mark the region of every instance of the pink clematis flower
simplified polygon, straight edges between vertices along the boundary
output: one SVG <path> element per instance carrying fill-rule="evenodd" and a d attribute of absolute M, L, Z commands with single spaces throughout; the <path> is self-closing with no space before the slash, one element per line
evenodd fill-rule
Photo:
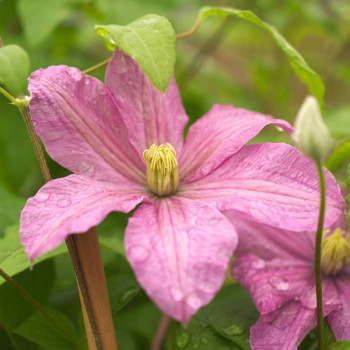
<path fill-rule="evenodd" d="M 314 257 L 315 231 L 297 233 L 285 230 L 280 230 L 264 224 L 259 225 L 248 217 L 240 213 L 230 212 L 225 215 L 234 223 L 239 236 L 239 243 L 235 253 L 238 257 L 232 267 L 232 274 L 251 295 L 260 314 L 260 318 L 251 329 L 250 342 L 252 349 L 291 350 L 296 349 L 308 332 L 317 325 L 316 306 L 316 294 L 314 276 Z M 323 273 L 323 312 L 337 340 L 350 340 L 350 271 L 349 256 L 350 250 L 348 239 L 343 239 L 348 235 L 345 231 L 345 216 L 340 216 L 339 220 L 326 231 L 323 239 L 321 264 Z"/>
<path fill-rule="evenodd" d="M 150 297 L 165 312 L 185 324 L 202 305 L 209 302 L 221 286 L 231 257 L 237 243 L 237 236 L 233 226 L 221 212 L 232 208 L 247 213 L 261 222 L 268 222 L 278 227 L 304 230 L 313 227 L 317 219 L 318 197 L 317 176 L 312 163 L 291 146 L 280 144 L 243 145 L 259 133 L 265 125 L 274 124 L 291 133 L 292 128 L 284 121 L 230 106 L 216 105 L 189 129 L 186 141 L 183 147 L 183 131 L 188 119 L 183 108 L 174 77 L 165 94 L 155 89 L 136 61 L 117 49 L 106 71 L 105 85 L 75 68 L 60 66 L 37 70 L 31 75 L 29 85 L 31 96 L 30 110 L 36 130 L 51 157 L 75 174 L 51 182 L 42 187 L 34 197 L 29 199 L 22 213 L 20 235 L 30 260 L 57 246 L 71 233 L 81 233 L 98 224 L 112 211 L 128 212 L 141 203 L 129 221 L 125 234 L 126 254 L 139 282 Z M 327 200 L 329 223 L 343 210 L 343 200 L 332 176 L 328 173 L 329 192 Z"/>

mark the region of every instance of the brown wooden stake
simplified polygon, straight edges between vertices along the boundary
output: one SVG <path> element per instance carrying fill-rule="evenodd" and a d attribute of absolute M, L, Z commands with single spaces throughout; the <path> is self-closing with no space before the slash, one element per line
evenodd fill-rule
<path fill-rule="evenodd" d="M 87 311 L 83 312 L 85 326 L 88 340 L 89 350 L 117 350 L 117 346 L 113 322 L 108 293 L 100 249 L 97 233 L 97 229 L 94 227 L 84 234 L 80 234 L 74 235 L 77 249 L 77 253 L 81 270 L 86 286 L 88 297 L 90 301 L 94 319 L 94 325 L 99 336 L 99 340 L 96 345 L 96 339 L 94 339 Z M 85 310 L 84 302 L 82 301 L 82 305 Z M 81 292 L 79 288 L 80 297 L 82 298 Z"/>

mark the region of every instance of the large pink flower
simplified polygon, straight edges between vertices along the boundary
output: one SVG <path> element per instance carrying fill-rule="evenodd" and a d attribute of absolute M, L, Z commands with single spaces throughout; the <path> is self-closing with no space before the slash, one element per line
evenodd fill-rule
<path fill-rule="evenodd" d="M 28 200 L 21 217 L 21 239 L 30 260 L 58 245 L 71 233 L 81 233 L 98 224 L 112 211 L 128 212 L 143 201 L 130 219 L 125 234 L 127 256 L 141 285 L 160 308 L 177 320 L 185 322 L 203 305 L 210 301 L 222 284 L 230 258 L 237 244 L 237 236 L 233 226 L 220 211 L 234 209 L 247 213 L 261 223 L 267 222 L 280 228 L 309 229 L 315 225 L 319 198 L 317 176 L 313 164 L 292 147 L 285 144 L 267 144 L 242 146 L 258 134 L 265 125 L 274 124 L 283 128 L 288 132 L 292 130 L 289 124 L 258 113 L 232 107 L 217 105 L 190 128 L 183 147 L 183 131 L 187 119 L 174 78 L 164 94 L 154 88 L 135 60 L 117 49 L 107 69 L 105 85 L 75 68 L 59 66 L 36 71 L 31 76 L 29 86 L 32 98 L 30 108 L 35 128 L 51 157 L 75 174 L 51 182 L 42 187 L 36 195 Z M 146 164 L 142 153 L 154 143 L 158 145 L 169 143 L 176 149 L 179 168 L 179 184 L 171 182 L 174 192 L 168 195 L 159 196 L 148 188 Z M 343 200 L 333 177 L 328 172 L 327 179 L 329 187 L 327 206 L 329 222 L 335 219 L 343 207 Z M 167 162 L 175 154 L 168 151 L 162 159 Z"/>
<path fill-rule="evenodd" d="M 243 214 L 231 211 L 225 214 L 235 225 L 239 238 L 239 243 L 235 253 L 238 257 L 232 267 L 232 274 L 251 295 L 260 314 L 260 319 L 251 329 L 250 343 L 253 350 L 263 349 L 280 350 L 292 350 L 296 349 L 308 332 L 317 325 L 316 308 L 316 296 L 314 270 L 314 261 L 315 231 L 305 232 L 292 232 L 257 223 Z M 335 264 L 328 260 L 322 260 L 323 273 L 323 312 L 337 340 L 350 340 L 350 264 L 339 265 L 339 261 Z M 345 216 L 340 216 L 339 220 L 330 228 L 328 236 L 337 233 L 336 228 L 345 229 Z M 348 246 L 345 240 L 341 243 Z M 340 246 L 336 240 L 336 248 Z M 333 273 L 328 273 L 333 267 Z M 350 249 L 346 247 L 345 252 Z M 335 257 L 340 254 L 331 255 Z M 324 253 L 327 253 L 324 246 Z"/>

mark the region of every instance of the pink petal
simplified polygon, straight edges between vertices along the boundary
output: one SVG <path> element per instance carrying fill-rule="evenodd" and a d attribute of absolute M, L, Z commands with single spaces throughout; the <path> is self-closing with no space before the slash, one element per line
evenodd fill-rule
<path fill-rule="evenodd" d="M 255 112 L 233 107 L 229 105 L 215 105 L 210 111 L 190 127 L 182 154 L 179 162 L 181 171 L 180 178 L 184 181 L 192 181 L 201 178 L 215 169 L 229 157 L 240 149 L 247 142 L 256 136 L 266 125 L 273 124 L 283 128 L 290 133 L 293 129 L 288 123 L 282 120 L 274 119 L 272 117 Z"/>
<path fill-rule="evenodd" d="M 183 323 L 187 323 L 192 315 L 202 306 L 210 301 L 222 285 L 230 259 L 237 243 L 237 238 L 234 228 L 220 212 L 204 203 L 170 197 L 160 199 L 153 204 L 142 204 L 129 221 L 125 235 L 125 242 L 128 259 L 134 270 L 139 282 L 153 301 L 166 313 L 175 319 Z"/>
<path fill-rule="evenodd" d="M 29 89 L 31 96 L 30 111 L 36 131 L 41 138 L 50 156 L 59 163 L 73 172 L 98 179 L 117 181 L 121 178 L 126 177 L 139 183 L 145 183 L 145 163 L 141 162 L 138 154 L 128 140 L 128 132 L 117 108 L 107 89 L 99 80 L 85 75 L 77 69 L 65 66 L 52 66 L 44 70 L 40 69 L 31 75 L 29 83 Z"/>
<path fill-rule="evenodd" d="M 306 288 L 313 285 L 313 270 L 312 263 L 294 259 L 274 259 L 269 261 L 265 261 L 253 255 L 246 255 L 235 260 L 232 267 L 232 276 L 240 281 L 241 285 L 249 292 L 258 310 L 262 314 L 267 314 L 274 311 L 283 304 L 295 298 L 300 298 Z"/>
<path fill-rule="evenodd" d="M 350 276 L 349 272 L 345 273 L 344 272 L 339 275 L 334 277 L 334 282 L 338 292 L 338 298 L 342 305 L 341 309 L 333 312 L 329 314 L 328 319 L 329 324 L 335 336 L 337 341 L 342 340 L 350 340 Z"/>
<path fill-rule="evenodd" d="M 299 301 L 291 301 L 279 309 L 271 319 L 273 320 L 269 321 L 267 316 L 265 320 L 262 316 L 256 324 L 251 327 L 251 331 L 250 342 L 252 350 L 264 349 L 279 350 L 286 350 L 297 349 L 298 346 L 304 338 L 317 324 L 316 315 L 316 310 L 303 307 Z M 338 309 L 338 305 L 332 304 L 325 304 L 323 310 L 323 316 L 325 317 Z"/>
<path fill-rule="evenodd" d="M 294 259 L 303 260 L 307 262 L 313 262 L 315 239 L 315 232 L 294 232 L 280 229 L 267 225 L 252 220 L 250 216 L 241 212 L 232 210 L 223 213 L 234 225 L 239 237 L 239 241 L 238 246 L 235 252 L 235 256 L 239 257 L 244 255 L 253 254 L 262 259 L 269 260 L 276 258 L 287 259 Z"/>
<path fill-rule="evenodd" d="M 280 309 L 278 314 L 271 323 L 266 322 L 260 319 L 258 321 L 251 329 L 250 343 L 252 350 L 264 349 L 275 350 L 288 350 L 297 349 L 297 347 L 308 333 L 311 330 L 316 326 L 316 311 L 303 308 L 299 302 L 291 302 Z"/>
<path fill-rule="evenodd" d="M 154 143 L 158 145 L 168 142 L 172 144 L 179 155 L 181 152 L 183 141 L 183 131 L 188 119 L 183 107 L 180 95 L 174 77 L 172 79 L 165 94 L 155 88 L 135 60 L 117 48 L 107 68 L 105 81 L 108 88 L 117 102 L 118 106 L 123 114 L 124 120 L 130 133 L 130 140 L 140 154 Z"/>
<path fill-rule="evenodd" d="M 32 262 L 38 256 L 52 249 L 62 243 L 69 234 L 76 233 L 84 233 L 90 228 L 98 224 L 112 211 L 128 212 L 143 200 L 148 200 L 148 194 L 145 188 L 127 180 L 119 184 L 98 181 L 78 175 L 71 175 L 65 178 L 56 179 L 43 186 L 35 196 L 29 199 L 21 214 L 20 227 L 21 241 L 29 258 Z"/>
<path fill-rule="evenodd" d="M 183 184 L 179 188 L 176 195 L 194 199 L 204 199 L 209 203 L 217 206 L 219 210 L 236 210 L 246 213 L 256 221 L 285 229 L 296 231 L 314 231 L 317 226 L 319 211 L 319 200 L 318 179 L 315 164 L 294 148 L 285 144 L 266 144 L 258 144 L 246 145 L 238 152 L 226 160 L 222 165 L 200 180 Z M 326 180 L 327 190 L 325 227 L 330 226 L 339 216 L 345 208 L 345 203 L 338 186 L 332 174 L 326 170 Z"/>

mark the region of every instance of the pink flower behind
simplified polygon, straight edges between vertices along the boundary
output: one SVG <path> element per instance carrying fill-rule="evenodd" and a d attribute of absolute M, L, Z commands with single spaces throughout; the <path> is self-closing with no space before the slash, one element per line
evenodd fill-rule
<path fill-rule="evenodd" d="M 232 274 L 251 295 L 260 314 L 260 319 L 251 329 L 250 341 L 252 349 L 291 350 L 296 349 L 308 332 L 317 325 L 316 308 L 316 294 L 314 276 L 314 254 L 315 232 L 302 232 L 298 233 L 279 229 L 263 224 L 256 225 L 257 223 L 241 213 L 231 211 L 225 214 L 234 223 L 239 237 L 239 244 L 235 253 L 238 257 L 232 267 Z M 337 340 L 350 340 L 350 265 L 346 265 L 334 275 L 323 274 L 323 311 L 324 317 L 328 315 L 328 322 Z M 340 217 L 337 223 L 331 226 L 330 234 L 338 227 L 344 228 L 344 217 Z"/>
<path fill-rule="evenodd" d="M 188 119 L 183 108 L 174 77 L 165 94 L 155 89 L 136 61 L 117 49 L 106 71 L 106 85 L 76 69 L 64 66 L 51 67 L 33 72 L 29 84 L 31 99 L 30 110 L 36 130 L 51 157 L 75 174 L 49 182 L 32 198 L 28 200 L 21 217 L 21 239 L 30 260 L 58 245 L 71 233 L 82 233 L 101 222 L 110 211 L 128 212 L 141 203 L 130 220 L 125 233 L 127 256 L 138 280 L 148 294 L 163 311 L 184 323 L 203 305 L 209 302 L 221 286 L 231 257 L 237 244 L 237 237 L 234 227 L 220 211 L 233 209 L 243 211 L 263 223 L 271 223 L 278 227 L 299 230 L 310 229 L 316 223 L 319 193 L 317 175 L 312 163 L 291 146 L 281 144 L 243 145 L 269 124 L 277 125 L 290 133 L 292 129 L 288 123 L 254 112 L 227 106 L 216 105 L 203 117 L 190 127 L 186 143 L 182 145 L 183 129 Z M 328 219 L 330 224 L 344 208 L 344 202 L 332 174 L 327 173 L 327 182 L 330 188 L 327 200 Z"/>

